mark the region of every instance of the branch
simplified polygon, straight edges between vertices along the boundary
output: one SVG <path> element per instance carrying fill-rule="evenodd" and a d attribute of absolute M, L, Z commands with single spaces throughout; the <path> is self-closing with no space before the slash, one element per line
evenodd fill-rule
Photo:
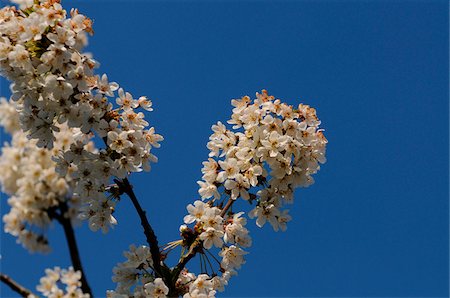
<path fill-rule="evenodd" d="M 134 192 L 132 187 L 127 178 L 125 178 L 121 181 L 115 180 L 121 190 L 128 195 L 132 202 L 140 218 L 142 227 L 143 227 L 147 242 L 149 244 L 152 257 L 153 264 L 156 275 L 161 277 L 165 280 L 165 275 L 162 269 L 161 262 L 161 253 L 160 253 L 158 241 L 153 229 L 150 224 L 146 216 L 146 212 L 142 208 Z M 164 268 L 166 272 L 170 269 Z"/>
<path fill-rule="evenodd" d="M 63 227 L 67 242 L 69 250 L 72 263 L 75 270 L 81 272 L 81 288 L 83 292 L 90 295 L 90 297 L 94 297 L 93 296 L 91 289 L 86 278 L 85 272 L 84 272 L 80 257 L 73 227 L 70 218 L 66 218 L 64 215 L 67 211 L 67 205 L 64 203 L 60 205 L 61 213 L 56 215 L 53 213 L 54 218 L 60 223 Z"/>
<path fill-rule="evenodd" d="M 26 288 L 22 286 L 7 275 L 2 273 L 0 273 L 0 280 L 11 288 L 12 290 L 16 292 L 23 297 L 27 298 L 28 297 L 37 297 L 31 291 Z"/>
<path fill-rule="evenodd" d="M 231 208 L 231 207 L 235 201 L 235 199 L 233 199 L 230 197 L 227 202 L 220 214 L 221 218 L 222 217 L 225 215 L 229 208 Z"/>

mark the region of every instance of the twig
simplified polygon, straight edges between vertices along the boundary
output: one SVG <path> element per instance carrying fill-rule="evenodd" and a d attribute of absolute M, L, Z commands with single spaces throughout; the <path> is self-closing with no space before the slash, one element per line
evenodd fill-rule
<path fill-rule="evenodd" d="M 165 279 L 165 275 L 162 271 L 161 262 L 161 253 L 160 253 L 158 241 L 153 229 L 150 224 L 146 216 L 146 212 L 142 208 L 127 178 L 125 178 L 121 181 L 115 180 L 118 182 L 119 188 L 122 188 L 122 191 L 128 195 L 132 202 L 140 218 L 142 227 L 143 227 L 147 242 L 149 244 L 153 262 L 154 270 L 157 276 L 159 276 Z"/>
<path fill-rule="evenodd" d="M 34 295 L 31 291 L 26 288 L 22 286 L 7 275 L 2 273 L 0 273 L 0 280 L 7 285 L 14 291 L 16 292 L 23 297 L 27 298 L 28 297 L 34 297 L 37 295 Z"/>
<path fill-rule="evenodd" d="M 66 218 L 64 215 L 67 211 L 67 205 L 64 203 L 60 205 L 60 214 L 53 213 L 52 215 L 63 227 L 67 242 L 68 246 L 73 267 L 77 271 L 81 271 L 81 288 L 83 292 L 90 295 L 90 297 L 94 297 L 93 296 L 91 289 L 86 278 L 86 275 L 83 269 L 74 232 L 72 224 L 70 218 Z"/>
<path fill-rule="evenodd" d="M 230 197 L 227 202 L 225 206 L 221 212 L 220 215 L 222 218 L 225 215 L 229 208 L 231 208 L 231 207 L 235 201 L 235 199 L 233 199 Z"/>

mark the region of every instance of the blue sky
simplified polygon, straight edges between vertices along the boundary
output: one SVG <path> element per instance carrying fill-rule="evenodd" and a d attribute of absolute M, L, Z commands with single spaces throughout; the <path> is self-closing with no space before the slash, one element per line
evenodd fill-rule
<path fill-rule="evenodd" d="M 201 162 L 207 158 L 206 144 L 212 123 L 227 120 L 231 112 L 230 100 L 263 89 L 291 104 L 306 103 L 316 108 L 329 142 L 326 163 L 316 177 L 316 185 L 296 191 L 296 202 L 291 211 L 293 218 L 286 233 L 274 233 L 268 225 L 259 230 L 252 220 L 249 225 L 254 242 L 244 266 L 222 296 L 321 297 L 376 296 L 380 297 L 421 296 L 448 296 L 449 291 L 448 110 L 448 1 L 299 1 L 167 2 L 83 1 L 75 5 L 93 20 L 95 33 L 88 48 L 101 63 L 100 71 L 136 96 L 147 95 L 153 100 L 155 110 L 147 118 L 165 138 L 161 148 L 155 152 L 160 160 L 150 173 L 133 175 L 131 181 L 162 243 L 176 239 L 186 205 L 197 198 L 197 181 L 201 176 Z M 85 225 L 76 231 L 88 278 L 97 296 L 102 297 L 106 289 L 112 289 L 111 271 L 115 263 L 123 261 L 121 254 L 131 243 L 145 244 L 141 228 L 129 201 L 124 198 L 117 207 L 118 226 L 109 234 L 91 233 Z M 55 251 L 48 256 L 30 255 L 15 243 L 15 239 L 3 233 L 1 237 L 1 271 L 9 274 L 28 287 L 33 288 L 47 267 L 70 265 L 62 229 L 55 225 L 50 238 Z M 7 84 L 2 78 L 1 95 L 8 95 Z M 2 197 L 1 214 L 7 212 L 6 196 Z M 2 287 L 2 297 L 12 294 Z"/>

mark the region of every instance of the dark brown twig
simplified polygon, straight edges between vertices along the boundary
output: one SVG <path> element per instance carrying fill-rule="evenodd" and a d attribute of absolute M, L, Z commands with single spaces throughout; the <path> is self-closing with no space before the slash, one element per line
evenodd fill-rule
<path fill-rule="evenodd" d="M 120 181 L 116 180 L 116 181 L 123 192 L 127 194 L 131 200 L 140 218 L 142 227 L 143 227 L 147 242 L 149 244 L 152 257 L 153 264 L 156 275 L 165 279 L 165 272 L 163 272 L 161 264 L 161 255 L 157 238 L 154 231 L 149 222 L 146 216 L 146 212 L 142 208 L 136 196 L 130 183 L 126 177 Z M 164 268 L 167 272 L 170 269 Z"/>
<path fill-rule="evenodd" d="M 70 218 L 66 218 L 64 215 L 68 210 L 67 204 L 63 203 L 60 206 L 60 214 L 53 212 L 51 215 L 51 217 L 55 218 L 63 227 L 67 242 L 69 250 L 72 263 L 74 270 L 81 272 L 81 290 L 85 293 L 90 295 L 90 297 L 93 297 L 92 291 L 88 283 L 81 261 L 73 227 Z"/>
<path fill-rule="evenodd" d="M 23 297 L 30 297 L 37 296 L 32 293 L 31 291 L 26 288 L 22 286 L 6 274 L 0 273 L 0 280 L 11 288 L 12 290 L 16 292 Z"/>

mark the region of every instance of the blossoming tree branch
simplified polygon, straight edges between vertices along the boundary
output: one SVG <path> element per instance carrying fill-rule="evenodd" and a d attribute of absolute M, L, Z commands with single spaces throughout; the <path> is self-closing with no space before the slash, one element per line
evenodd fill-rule
<path fill-rule="evenodd" d="M 244 263 L 252 242 L 247 226 L 248 218 L 255 219 L 258 228 L 268 224 L 276 231 L 285 231 L 290 219 L 288 205 L 294 203 L 294 190 L 298 187 L 306 187 L 314 183 L 313 176 L 325 161 L 326 141 L 314 108 L 301 104 L 289 105 L 263 91 L 253 99 L 247 96 L 230 101 L 233 107 L 230 119 L 212 125 L 212 133 L 207 144 L 210 153 L 201 170 L 203 176 L 199 183 L 199 198 L 187 206 L 187 214 L 182 220 L 178 240 L 165 244 L 160 244 L 151 224 L 151 212 L 146 213 L 136 195 L 127 177 L 150 169 L 150 163 L 158 161 L 153 151 L 163 139 L 145 118 L 152 109 L 152 102 L 145 96 L 135 97 L 114 82 L 110 82 L 106 74 L 96 74 L 99 63 L 83 51 L 88 34 L 93 34 L 92 21 L 73 8 L 68 14 L 57 0 L 21 1 L 17 6 L 8 6 L 0 9 L 0 56 L 1 72 L 11 83 L 12 97 L 0 100 L 0 123 L 12 139 L 2 149 L 0 159 L 0 181 L 3 192 L 9 195 L 10 210 L 3 218 L 5 232 L 17 237 L 17 242 L 31 252 L 47 253 L 51 250 L 47 235 L 48 227 L 53 221 L 63 227 L 73 266 L 65 269 L 57 267 L 47 269 L 35 291 L 25 287 L 6 273 L 1 273 L 1 281 L 23 297 L 37 297 L 37 292 L 46 297 L 94 297 L 78 251 L 74 228 L 75 222 L 86 221 L 92 231 L 108 232 L 118 222 L 113 213 L 119 200 L 125 196 L 129 198 L 140 220 L 143 234 L 142 243 L 130 245 L 124 259 L 114 267 L 112 279 L 118 286 L 106 292 L 106 297 L 213 297 L 227 285 Z M 190 266 L 193 259 L 200 260 L 200 266 Z M 245 200 L 248 204 L 234 204 Z"/>

